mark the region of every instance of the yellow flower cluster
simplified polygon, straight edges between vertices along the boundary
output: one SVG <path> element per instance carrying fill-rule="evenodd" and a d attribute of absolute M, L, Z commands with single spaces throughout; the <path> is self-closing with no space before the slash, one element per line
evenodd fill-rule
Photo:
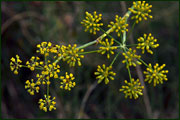
<path fill-rule="evenodd" d="M 148 36 L 146 35 L 148 34 L 144 34 L 144 37 L 142 37 L 138 38 L 138 42 L 139 42 L 137 47 L 135 48 L 140 49 L 142 49 L 142 53 L 144 54 L 145 50 L 146 49 L 148 53 L 153 54 L 153 52 L 154 51 L 150 50 L 150 46 L 152 48 L 156 48 L 160 45 L 159 44 L 155 44 L 156 41 L 157 43 L 157 39 L 154 38 L 151 34 L 150 32 Z"/>
<path fill-rule="evenodd" d="M 39 79 L 37 80 L 42 82 L 42 84 L 46 84 L 44 83 L 49 84 L 50 84 L 50 80 L 49 82 L 50 78 L 54 77 L 56 80 L 58 77 L 58 73 L 60 73 L 60 66 L 55 63 L 50 64 L 44 65 L 44 69 L 42 70 L 41 75 L 37 74 L 36 77 Z"/>
<path fill-rule="evenodd" d="M 128 9 L 134 14 L 136 14 L 130 18 L 132 19 L 136 19 L 136 23 L 140 23 L 138 22 L 142 21 L 142 19 L 147 20 L 147 17 L 152 18 L 154 18 L 150 15 L 148 14 L 152 12 L 151 11 L 152 5 L 150 5 L 144 1 L 139 1 L 136 3 L 137 2 L 133 2 L 134 9 L 130 8 Z"/>
<path fill-rule="evenodd" d="M 52 78 L 50 77 L 58 78 L 58 74 L 60 71 L 60 66 L 55 63 L 51 63 L 53 64 L 48 64 L 44 66 L 45 71 L 42 71 L 42 75 L 46 75 L 49 76 L 48 78 L 46 77 L 47 80 L 49 80 L 49 77 Z"/>
<path fill-rule="evenodd" d="M 104 80 L 105 80 L 105 84 L 108 84 L 109 82 L 109 80 L 114 80 L 114 76 L 117 74 L 112 71 L 110 70 L 112 70 L 112 66 L 106 67 L 105 63 L 104 65 L 103 63 L 102 67 L 98 65 L 97 72 L 93 73 L 98 76 L 95 78 L 98 79 L 98 83 L 100 83 Z"/>
<path fill-rule="evenodd" d="M 37 85 L 41 85 L 38 83 L 40 82 L 34 83 L 34 81 L 35 80 L 31 79 L 31 83 L 28 79 L 25 83 L 26 83 L 25 88 L 25 89 L 29 89 L 27 91 L 31 94 L 29 95 L 34 95 L 34 91 L 36 91 L 38 94 L 39 92 L 40 87 Z"/>
<path fill-rule="evenodd" d="M 57 45 L 56 45 L 50 49 L 50 52 L 53 53 L 58 54 L 53 57 L 55 58 L 64 56 L 63 55 L 63 54 L 65 51 L 66 46 L 62 45 L 63 46 Z"/>
<path fill-rule="evenodd" d="M 50 81 L 46 79 L 45 75 L 40 74 L 36 74 L 37 80 L 38 83 L 41 84 L 45 85 L 45 84 L 49 85 L 50 83 Z"/>
<path fill-rule="evenodd" d="M 10 66 L 11 71 L 15 72 L 14 73 L 14 74 L 18 74 L 18 69 L 23 66 L 20 65 L 21 62 L 22 64 L 22 61 L 21 61 L 19 56 L 17 54 L 16 56 L 16 60 L 13 56 L 11 59 Z"/>
<path fill-rule="evenodd" d="M 40 49 L 36 51 L 36 52 L 46 56 L 49 56 L 49 53 L 52 46 L 52 43 L 50 42 L 42 42 L 42 43 L 37 45 L 37 48 Z"/>
<path fill-rule="evenodd" d="M 98 48 L 100 49 L 98 52 L 102 54 L 104 54 L 107 53 L 107 58 L 109 59 L 110 58 L 110 54 L 112 54 L 113 55 L 114 54 L 114 51 L 112 51 L 118 48 L 112 45 L 114 44 L 114 39 L 111 39 L 110 43 L 107 38 L 105 41 L 101 41 L 99 42 L 102 45 L 101 47 Z M 103 47 L 102 46 L 103 46 Z"/>
<path fill-rule="evenodd" d="M 81 50 L 78 49 L 76 44 L 73 45 L 75 46 L 71 46 L 70 43 L 68 46 L 64 48 L 63 59 L 63 61 L 67 61 L 67 62 L 71 68 L 73 65 L 73 68 L 76 64 L 77 61 L 79 67 L 80 65 L 81 67 L 81 63 L 80 59 L 85 57 L 83 56 L 85 55 L 78 55 L 84 51 L 84 49 L 79 49 Z"/>
<path fill-rule="evenodd" d="M 76 84 L 76 83 L 72 81 L 76 78 L 72 76 L 74 75 L 71 73 L 68 75 L 67 71 L 65 76 L 60 76 L 60 79 L 63 81 L 59 83 L 61 84 L 60 87 L 62 89 L 69 90 L 70 92 L 71 88 L 73 88 Z"/>
<path fill-rule="evenodd" d="M 48 95 L 48 97 L 45 95 L 44 94 L 45 99 L 44 100 L 42 99 L 39 100 L 39 105 L 40 103 L 39 107 L 40 109 L 46 112 L 48 111 L 46 110 L 53 111 L 51 110 L 56 110 L 56 106 L 55 108 L 56 103 L 55 100 L 54 102 L 55 98 L 54 96 L 52 100 L 50 95 L 49 97 Z"/>
<path fill-rule="evenodd" d="M 39 66 L 39 64 L 38 60 L 40 60 L 40 58 L 38 57 L 32 56 L 29 63 L 29 61 L 26 62 L 27 67 L 32 71 L 36 70 L 35 69 L 35 67 Z"/>
<path fill-rule="evenodd" d="M 127 63 L 127 67 L 132 66 L 136 67 L 137 63 L 139 65 L 143 64 L 139 61 L 137 60 L 141 58 L 141 56 L 140 55 L 136 55 L 136 50 L 132 50 L 131 48 L 128 49 L 130 50 L 124 53 L 121 54 L 125 57 L 125 60 L 122 61 L 122 63 L 126 63 L 127 60 L 128 65 Z"/>
<path fill-rule="evenodd" d="M 115 31 L 116 32 L 118 37 L 120 37 L 121 33 L 125 33 L 124 32 L 129 30 L 127 28 L 128 24 L 126 24 L 126 19 L 124 18 L 122 18 L 117 15 L 115 16 L 115 20 L 116 22 L 115 23 L 111 21 L 109 25 L 107 26 L 111 28 L 112 28 L 112 32 Z"/>
<path fill-rule="evenodd" d="M 95 10 L 93 15 L 87 12 L 86 13 L 86 18 L 85 16 L 86 20 L 85 18 L 81 23 L 85 28 L 86 26 L 85 31 L 85 32 L 89 31 L 91 33 L 96 34 L 96 31 L 100 31 L 99 27 L 104 25 L 102 24 L 104 23 L 99 23 L 102 18 L 102 14 L 97 15 L 97 14 Z"/>
<path fill-rule="evenodd" d="M 168 72 L 168 70 L 162 70 L 165 66 L 165 64 L 164 64 L 161 66 L 160 67 L 158 63 L 156 63 L 156 66 L 155 64 L 153 68 L 151 64 L 147 65 L 149 66 L 146 70 L 148 71 L 144 71 L 144 73 L 146 76 L 145 81 L 149 81 L 147 82 L 149 83 L 153 82 L 154 87 L 155 86 L 160 83 L 161 83 L 162 85 L 163 81 L 167 81 L 168 79 L 167 80 L 167 75 L 166 75 Z"/>
<path fill-rule="evenodd" d="M 127 86 L 122 86 L 122 88 L 118 90 L 121 92 L 122 90 L 125 95 L 125 99 L 126 97 L 127 99 L 128 95 L 131 100 L 133 96 L 135 100 L 136 99 L 140 96 L 138 95 L 143 95 L 142 91 L 144 88 L 144 86 L 141 86 L 141 84 L 138 78 L 136 81 L 132 78 L 131 82 L 127 82 L 127 80 L 124 81 L 126 85 Z"/>

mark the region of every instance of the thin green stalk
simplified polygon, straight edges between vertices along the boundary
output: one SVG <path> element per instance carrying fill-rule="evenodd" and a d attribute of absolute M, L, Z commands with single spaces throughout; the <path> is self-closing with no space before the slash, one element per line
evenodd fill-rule
<path fill-rule="evenodd" d="M 126 65 L 128 70 L 129 77 L 132 84 L 132 79 L 130 70 L 127 59 L 126 61 Z M 126 52 L 127 52 L 126 49 L 122 49 Z"/>
<path fill-rule="evenodd" d="M 95 51 L 90 51 L 79 53 L 80 55 L 83 54 L 95 53 L 99 51 L 100 50 L 93 50 Z"/>
<path fill-rule="evenodd" d="M 35 67 L 35 69 L 40 70 L 44 69 L 41 67 Z M 21 67 L 25 67 L 28 68 L 28 66 L 22 65 L 21 66 Z"/>
<path fill-rule="evenodd" d="M 121 52 L 118 52 L 111 63 L 110 66 L 112 66 L 120 53 Z"/>
<path fill-rule="evenodd" d="M 56 63 L 60 61 L 63 57 L 64 56 L 61 56 L 57 58 L 56 61 L 53 62 Z"/>
<path fill-rule="evenodd" d="M 128 11 L 123 17 L 123 18 L 126 17 L 126 21 L 125 24 L 126 24 L 128 19 L 131 14 L 131 11 Z M 123 45 L 124 45 L 126 41 L 126 30 L 123 34 L 123 43 L 122 41 Z M 134 9 L 134 6 L 132 6 L 131 9 Z"/>
<path fill-rule="evenodd" d="M 95 53 L 101 50 L 93 50 L 95 51 L 90 51 L 79 53 L 77 54 L 81 54 L 79 55 L 84 54 Z M 109 48 L 113 47 L 122 48 L 124 48 L 122 46 L 112 46 L 110 47 Z"/>
<path fill-rule="evenodd" d="M 127 66 L 129 77 L 132 84 L 132 79 L 130 69 L 128 65 L 127 59 L 126 61 Z"/>
<path fill-rule="evenodd" d="M 112 32 L 112 28 L 110 28 L 110 29 L 105 32 L 105 33 L 100 36 L 95 40 L 90 42 L 78 47 L 78 49 L 80 49 L 85 48 L 98 42 L 99 41 L 101 41 L 105 36 L 106 38 L 107 34 L 110 34 L 108 33 Z"/>
<path fill-rule="evenodd" d="M 93 41 L 92 41 L 83 45 L 78 47 L 78 49 L 80 49 L 85 48 L 98 42 L 99 41 L 95 40 Z"/>
<path fill-rule="evenodd" d="M 47 64 L 47 60 L 46 51 L 44 55 L 45 61 L 46 66 Z"/>
<path fill-rule="evenodd" d="M 110 35 L 108 34 L 107 33 L 107 32 L 100 27 L 98 28 L 103 32 L 109 37 L 112 39 L 114 39 L 115 42 L 119 44 L 122 44 Z"/>
<path fill-rule="evenodd" d="M 123 34 L 123 40 L 122 41 L 123 45 L 125 45 L 126 39 L 126 30 Z"/>
<path fill-rule="evenodd" d="M 23 67 L 29 68 L 27 67 L 29 66 L 22 65 L 20 66 Z"/>
<path fill-rule="evenodd" d="M 47 83 L 47 101 L 49 101 L 49 85 Z M 47 66 L 47 60 L 46 51 L 44 55 L 45 63 Z M 48 81 L 49 81 L 49 80 L 48 79 Z M 48 105 L 49 105 L 49 104 L 48 103 Z"/>
<path fill-rule="evenodd" d="M 36 67 L 34 68 L 38 70 L 43 70 L 42 66 L 41 68 L 37 67 Z"/>
<path fill-rule="evenodd" d="M 47 101 L 49 101 L 49 85 L 47 83 Z"/>
<path fill-rule="evenodd" d="M 143 60 L 139 58 L 138 60 L 142 62 L 146 67 L 149 67 Z"/>

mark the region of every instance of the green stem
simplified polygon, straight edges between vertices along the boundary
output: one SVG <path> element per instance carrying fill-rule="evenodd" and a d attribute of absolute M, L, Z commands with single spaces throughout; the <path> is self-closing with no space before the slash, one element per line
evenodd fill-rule
<path fill-rule="evenodd" d="M 149 67 L 143 60 L 139 58 L 138 60 L 142 62 L 145 66 Z"/>
<path fill-rule="evenodd" d="M 78 47 L 78 49 L 80 49 L 85 48 L 98 42 L 99 41 L 95 40 L 93 41 L 92 41 L 83 45 Z"/>
<path fill-rule="evenodd" d="M 126 21 L 125 24 L 126 24 L 128 19 L 131 14 L 131 11 L 128 11 L 124 16 L 123 18 L 126 17 Z M 125 45 L 126 39 L 126 30 L 123 34 L 123 42 L 122 40 L 123 45 Z M 134 6 L 132 6 L 131 9 L 134 9 Z"/>
<path fill-rule="evenodd" d="M 123 45 L 125 45 L 126 39 L 126 30 L 123 34 L 123 40 L 122 41 Z"/>
<path fill-rule="evenodd" d="M 95 53 L 99 51 L 102 51 L 100 50 L 93 50 L 95 51 L 90 51 L 79 53 L 78 52 L 79 55 L 84 54 Z M 122 46 L 112 46 L 110 47 L 109 48 L 113 47 L 122 48 L 124 48 Z"/>
<path fill-rule="evenodd" d="M 47 85 L 47 101 L 49 101 L 49 85 Z"/>
<path fill-rule="evenodd" d="M 127 59 L 126 61 L 126 65 L 128 70 L 129 77 L 132 84 L 132 79 L 130 70 Z M 123 49 L 125 53 L 126 51 L 127 53 L 126 49 Z"/>
<path fill-rule="evenodd" d="M 35 69 L 40 70 L 44 69 L 41 67 L 35 67 Z M 20 66 L 23 67 L 30 68 L 28 66 L 22 65 Z"/>
<path fill-rule="evenodd" d="M 46 51 L 44 55 L 45 63 L 47 66 L 47 62 Z"/>
<path fill-rule="evenodd" d="M 129 77 L 132 84 L 132 79 L 130 69 L 128 65 L 127 59 L 126 61 L 127 66 Z"/>
<path fill-rule="evenodd" d="M 29 66 L 22 65 L 20 66 L 23 67 L 29 68 L 27 67 Z"/>
<path fill-rule="evenodd" d="M 120 53 L 121 52 L 118 52 L 111 63 L 110 66 L 112 66 Z"/>
<path fill-rule="evenodd" d="M 95 51 L 90 51 L 79 53 L 80 55 L 83 54 L 95 53 L 99 51 L 100 50 L 93 50 Z"/>
<path fill-rule="evenodd" d="M 39 70 L 43 70 L 43 68 L 41 68 L 35 67 L 35 69 Z"/>
<path fill-rule="evenodd" d="M 107 31 L 105 32 L 107 33 L 105 33 L 100 36 L 95 40 L 90 42 L 78 47 L 78 49 L 86 48 L 87 47 L 96 43 L 100 41 L 105 37 L 108 35 L 106 34 L 109 34 L 112 30 L 112 28 L 111 28 Z"/>
<path fill-rule="evenodd" d="M 64 57 L 62 56 L 61 56 L 57 58 L 56 61 L 53 62 L 56 63 L 62 59 Z"/>
<path fill-rule="evenodd" d="M 106 35 L 112 39 L 114 39 L 115 42 L 119 44 L 122 44 L 110 35 L 108 34 L 107 33 L 107 32 L 100 27 L 98 27 L 101 31 L 105 33 Z"/>

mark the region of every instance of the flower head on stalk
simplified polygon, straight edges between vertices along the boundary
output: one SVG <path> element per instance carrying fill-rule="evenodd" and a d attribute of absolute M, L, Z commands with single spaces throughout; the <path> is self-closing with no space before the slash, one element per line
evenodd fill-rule
<path fill-rule="evenodd" d="M 91 13 L 87 12 L 85 13 L 86 15 L 85 19 L 80 23 L 85 27 L 86 27 L 85 30 L 85 32 L 89 31 L 91 33 L 96 34 L 96 31 L 100 31 L 99 27 L 104 25 L 102 24 L 104 23 L 100 23 L 100 21 L 102 18 L 102 14 L 97 15 L 97 13 L 98 12 L 94 11 L 93 16 Z"/>
<path fill-rule="evenodd" d="M 115 31 L 116 32 L 118 37 L 120 37 L 120 35 L 126 31 L 128 31 L 127 27 L 128 25 L 126 22 L 126 18 L 124 18 L 126 17 L 122 18 L 117 15 L 116 14 L 115 21 L 117 22 L 112 22 L 112 20 L 108 26 L 108 27 L 112 28 L 112 32 Z"/>
<path fill-rule="evenodd" d="M 110 70 L 112 70 L 112 66 L 106 67 L 105 63 L 104 65 L 103 63 L 102 67 L 98 65 L 97 72 L 93 73 L 98 76 L 95 78 L 98 79 L 98 83 L 100 83 L 104 80 L 105 80 L 105 84 L 108 84 L 109 82 L 109 80 L 114 80 L 114 76 L 117 74 L 112 71 Z"/>
<path fill-rule="evenodd" d="M 122 63 L 126 63 L 127 61 L 128 65 L 127 63 L 127 68 L 128 66 L 132 66 L 136 67 L 137 63 L 139 65 L 143 64 L 139 61 L 137 60 L 141 58 L 141 56 L 140 55 L 136 55 L 136 50 L 132 50 L 131 48 L 128 49 L 130 50 L 121 54 L 125 57 L 125 60 L 122 61 Z"/>
<path fill-rule="evenodd" d="M 144 88 L 144 86 L 141 86 L 141 84 L 138 78 L 135 82 L 134 78 L 132 78 L 131 82 L 127 82 L 127 80 L 124 81 L 126 85 L 124 87 L 123 85 L 121 89 L 119 89 L 119 91 L 124 93 L 125 95 L 125 99 L 126 97 L 127 99 L 128 95 L 131 100 L 134 96 L 134 99 L 136 99 L 140 96 L 138 95 L 143 95 L 142 91 Z"/>
<path fill-rule="evenodd" d="M 39 99 L 39 102 L 37 103 L 41 104 L 39 106 L 40 109 L 46 112 L 49 110 L 49 111 L 56 110 L 56 106 L 55 108 L 56 103 L 55 100 L 54 102 L 55 98 L 54 96 L 52 100 L 51 97 L 51 96 L 46 97 L 48 96 L 46 95 L 44 95 L 45 99 L 43 100 L 44 99 Z"/>
<path fill-rule="evenodd" d="M 133 2 L 134 9 L 130 8 L 128 9 L 135 15 L 130 18 L 132 19 L 136 19 L 136 23 L 140 23 L 139 22 L 143 20 L 141 19 L 147 20 L 148 16 L 150 18 L 154 18 L 150 15 L 148 14 L 152 12 L 151 11 L 152 5 L 150 5 L 144 1 L 139 1 L 137 2 Z"/>
<path fill-rule="evenodd" d="M 38 82 L 35 83 L 33 79 L 31 79 L 31 83 L 28 79 L 26 82 L 25 89 L 29 89 L 27 91 L 31 94 L 29 95 L 34 95 L 34 91 L 37 91 L 35 92 L 39 93 L 40 86 L 39 88 L 40 83 Z"/>
<path fill-rule="evenodd" d="M 103 46 L 99 47 L 99 51 L 98 52 L 102 54 L 108 53 L 107 54 L 107 58 L 109 59 L 110 58 L 110 54 L 112 54 L 113 56 L 114 52 L 113 50 L 117 49 L 117 47 L 113 46 L 114 42 L 114 39 L 111 39 L 110 43 L 108 39 L 104 40 L 106 41 L 102 41 L 98 42 Z"/>
<path fill-rule="evenodd" d="M 39 62 L 37 62 L 41 59 L 38 57 L 32 56 L 30 60 L 31 61 L 27 61 L 26 64 L 28 68 L 32 71 L 33 71 L 36 69 L 34 68 L 39 66 Z"/>
<path fill-rule="evenodd" d="M 61 83 L 60 88 L 62 89 L 69 90 L 70 92 L 71 88 L 73 88 L 76 84 L 76 83 L 72 81 L 76 78 L 72 76 L 74 75 L 71 73 L 68 75 L 67 71 L 65 76 L 60 76 L 60 79 L 63 81 L 59 83 Z"/>
<path fill-rule="evenodd" d="M 139 42 L 137 47 L 135 48 L 139 49 L 143 49 L 142 50 L 143 55 L 145 52 L 146 49 L 148 53 L 153 54 L 153 51 L 149 49 L 152 48 L 156 48 L 160 45 L 159 44 L 155 44 L 157 41 L 158 40 L 154 38 L 151 34 L 150 32 L 148 36 L 146 35 L 148 34 L 144 34 L 144 36 L 139 38 L 138 37 L 138 42 Z"/>
<path fill-rule="evenodd" d="M 19 69 L 23 66 L 21 65 L 22 61 L 21 62 L 20 58 L 17 54 L 15 59 L 14 57 L 11 58 L 10 67 L 11 71 L 15 72 L 13 73 L 17 75 L 18 73 L 18 69 Z"/>
<path fill-rule="evenodd" d="M 37 48 L 40 49 L 36 51 L 36 52 L 46 56 L 49 56 L 49 53 L 52 46 L 52 43 L 50 42 L 42 42 L 42 43 L 37 45 Z"/>
<path fill-rule="evenodd" d="M 167 65 L 164 64 L 161 66 L 160 67 L 158 63 L 156 63 L 156 66 L 155 64 L 153 68 L 151 64 L 149 64 L 147 69 L 146 70 L 145 72 L 144 70 L 145 78 L 146 76 L 145 81 L 148 81 L 146 82 L 151 83 L 152 82 L 155 87 L 156 85 L 161 83 L 162 85 L 163 83 L 163 81 L 167 81 L 168 79 L 167 80 L 167 75 L 166 75 L 168 72 L 168 70 L 161 70 Z"/>
<path fill-rule="evenodd" d="M 70 44 L 68 46 L 64 48 L 63 59 L 63 61 L 67 61 L 67 63 L 68 63 L 70 67 L 74 67 L 76 64 L 77 62 L 78 66 L 81 66 L 81 62 L 80 59 L 85 57 L 84 56 L 79 54 L 85 51 L 83 50 L 85 49 L 81 49 L 77 48 L 77 46 L 75 43 L 72 47 Z"/>

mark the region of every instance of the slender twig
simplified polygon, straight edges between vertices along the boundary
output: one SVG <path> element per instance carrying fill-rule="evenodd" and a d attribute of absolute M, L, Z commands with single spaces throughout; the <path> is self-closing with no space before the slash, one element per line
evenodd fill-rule
<path fill-rule="evenodd" d="M 118 52 L 111 63 L 110 65 L 111 67 L 119 55 L 121 53 L 119 52 Z"/>
<path fill-rule="evenodd" d="M 88 89 L 84 96 L 81 104 L 79 113 L 78 114 L 78 119 L 82 118 L 85 106 L 88 99 L 93 90 L 95 89 L 98 84 L 96 80 Z"/>
<path fill-rule="evenodd" d="M 40 17 L 40 15 L 34 12 L 29 11 L 27 12 L 20 13 L 15 15 L 9 19 L 2 25 L 1 30 L 1 34 L 3 34 L 6 29 L 13 23 L 22 19 L 26 17 L 33 17 L 43 20 L 42 18 L 44 17 Z"/>

